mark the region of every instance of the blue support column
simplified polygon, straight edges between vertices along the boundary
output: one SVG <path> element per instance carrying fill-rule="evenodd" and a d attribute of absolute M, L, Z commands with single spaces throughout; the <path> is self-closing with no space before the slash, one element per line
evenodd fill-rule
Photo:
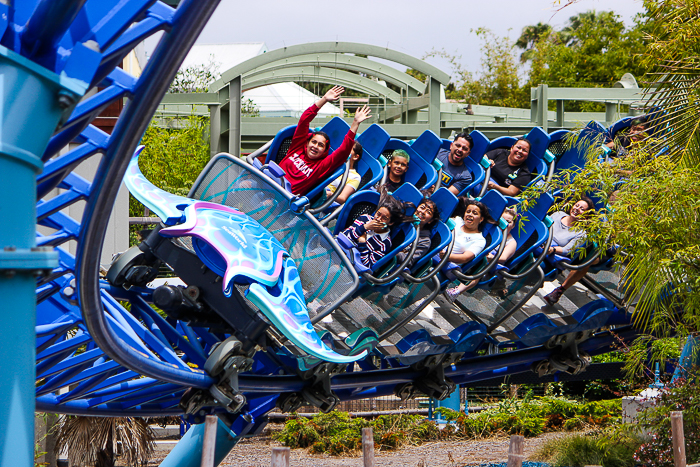
<path fill-rule="evenodd" d="M 160 467 L 201 467 L 201 462 L 205 424 L 201 423 L 192 426 L 160 465 Z M 218 465 L 234 447 L 241 438 L 229 429 L 223 421 L 219 418 L 217 425 L 215 457 L 215 465 Z"/>
<path fill-rule="evenodd" d="M 215 466 L 220 463 L 243 436 L 257 434 L 262 430 L 267 423 L 267 414 L 275 408 L 279 394 L 271 395 L 267 394 L 258 397 L 248 396 L 248 411 L 235 416 L 230 428 L 219 418 L 217 425 L 215 456 Z M 201 467 L 201 463 L 205 424 L 195 424 L 189 429 L 175 447 L 161 463 L 159 467 Z"/>
<path fill-rule="evenodd" d="M 56 252 L 36 250 L 36 176 L 42 167 L 41 157 L 66 107 L 62 105 L 69 96 L 75 103 L 82 93 L 64 79 L 0 45 L 0 220 L 2 224 L 0 231 L 0 402 L 0 467 L 28 467 L 34 465 L 35 353 L 36 276 L 59 265 Z"/>
<path fill-rule="evenodd" d="M 673 383 L 679 378 L 687 378 L 687 370 L 693 366 L 700 364 L 700 338 L 692 336 L 689 336 L 683 349 L 677 366 L 672 379 Z"/>

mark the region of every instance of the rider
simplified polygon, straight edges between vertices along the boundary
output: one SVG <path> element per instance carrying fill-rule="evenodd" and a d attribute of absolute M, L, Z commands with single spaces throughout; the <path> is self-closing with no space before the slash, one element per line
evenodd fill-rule
<path fill-rule="evenodd" d="M 317 186 L 322 179 L 342 165 L 347 159 L 354 145 L 354 138 L 361 122 L 371 117 L 369 107 L 365 105 L 357 110 L 350 128 L 340 146 L 333 153 L 328 154 L 330 139 L 328 135 L 321 131 L 314 132 L 309 136 L 309 124 L 326 102 L 334 101 L 338 99 L 344 90 L 342 86 L 335 86 L 320 99 L 308 108 L 302 115 L 294 133 L 290 147 L 285 158 L 281 161 L 280 166 L 285 172 L 285 177 L 291 184 L 292 194 L 304 195 Z"/>
<path fill-rule="evenodd" d="M 458 195 L 472 182 L 473 178 L 471 172 L 464 161 L 469 155 L 474 144 L 472 137 L 468 133 L 464 132 L 456 135 L 449 149 L 440 149 L 436 157 L 442 164 L 442 174 L 441 185 L 448 188 L 453 194 Z"/>
<path fill-rule="evenodd" d="M 359 188 L 362 178 L 355 168 L 358 161 L 362 158 L 363 152 L 363 147 L 359 142 L 355 141 L 354 146 L 349 159 L 350 163 L 349 168 L 349 173 L 347 181 L 345 185 L 336 199 L 335 202 L 342 204 Z M 338 186 L 342 180 L 342 175 L 338 177 L 326 187 L 326 197 L 330 197 L 338 188 Z"/>
<path fill-rule="evenodd" d="M 388 194 L 386 188 L 382 187 L 380 198 L 376 212 L 372 215 L 365 214 L 360 216 L 347 228 L 342 233 L 355 243 L 360 254 L 362 264 L 370 268 L 391 250 L 392 244 L 390 233 L 391 226 L 405 222 L 412 221 L 414 217 L 405 215 L 407 209 L 414 206 L 413 203 L 400 201 Z"/>

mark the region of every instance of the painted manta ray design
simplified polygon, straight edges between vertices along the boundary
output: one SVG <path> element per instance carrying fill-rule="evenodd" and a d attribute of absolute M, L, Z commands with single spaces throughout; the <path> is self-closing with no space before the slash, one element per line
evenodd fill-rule
<path fill-rule="evenodd" d="M 310 320 L 298 271 L 294 262 L 279 241 L 257 222 L 236 209 L 215 203 L 200 201 L 171 194 L 154 186 L 143 176 L 138 167 L 138 157 L 143 147 L 139 147 L 133 156 L 125 176 L 125 183 L 133 195 L 156 214 L 168 227 L 161 229 L 159 234 L 169 237 L 190 236 L 195 251 L 204 264 L 223 278 L 223 293 L 230 297 L 236 283 L 251 285 L 245 294 L 287 338 L 310 355 L 326 361 L 337 363 L 350 363 L 366 356 L 367 350 L 353 356 L 343 356 L 330 349 L 317 335 Z"/>

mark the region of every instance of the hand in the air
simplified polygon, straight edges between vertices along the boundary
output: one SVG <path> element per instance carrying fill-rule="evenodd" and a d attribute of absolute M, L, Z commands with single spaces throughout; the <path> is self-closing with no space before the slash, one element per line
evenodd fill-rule
<path fill-rule="evenodd" d="M 334 87 L 329 90 L 329 91 L 325 93 L 324 98 L 327 101 L 334 101 L 338 99 L 344 91 L 344 88 L 341 86 L 334 86 Z"/>
<path fill-rule="evenodd" d="M 358 124 L 370 118 L 371 118 L 371 110 L 369 106 L 368 105 L 364 105 L 364 106 L 358 109 L 357 110 L 354 117 L 354 121 L 358 123 Z"/>

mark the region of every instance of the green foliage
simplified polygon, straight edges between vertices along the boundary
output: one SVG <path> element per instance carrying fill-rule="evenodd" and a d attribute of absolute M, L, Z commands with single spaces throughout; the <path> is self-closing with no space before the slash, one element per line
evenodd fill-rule
<path fill-rule="evenodd" d="M 575 435 L 548 440 L 537 452 L 534 457 L 535 460 L 546 462 L 556 467 L 582 467 L 586 465 L 601 465 L 605 467 L 631 467 L 635 465 L 633 454 L 642 442 L 636 434 L 619 430 L 613 430 L 600 433 L 594 433 L 586 435 Z"/>
<path fill-rule="evenodd" d="M 420 443 L 425 441 L 438 439 L 440 432 L 435 422 L 427 421 L 422 417 L 417 415 L 384 415 L 371 422 L 361 418 L 351 418 L 348 413 L 334 411 L 327 414 L 317 414 L 312 419 L 300 418 L 293 418 L 287 421 L 283 430 L 277 435 L 277 439 L 283 444 L 292 448 L 301 448 L 310 447 L 313 453 L 328 453 L 332 455 L 340 455 L 361 449 L 362 438 L 361 434 L 362 428 L 372 426 L 374 435 L 375 444 L 379 449 L 390 450 L 396 449 L 407 443 Z"/>
<path fill-rule="evenodd" d="M 688 464 L 700 462 L 700 401 L 698 397 L 698 389 L 697 367 L 690 372 L 693 377 L 689 379 L 679 379 L 672 386 L 661 389 L 659 397 L 654 400 L 651 406 L 641 412 L 638 417 L 639 426 L 651 433 L 651 440 L 643 444 L 635 454 L 635 459 L 644 464 L 653 467 L 670 467 L 674 465 L 671 436 L 671 421 L 670 416 L 672 411 L 683 411 L 683 417 L 686 457 Z"/>
<path fill-rule="evenodd" d="M 645 70 L 641 62 L 641 54 L 645 46 L 644 35 L 640 21 L 631 29 L 626 29 L 620 16 L 611 11 L 603 12 L 588 11 L 569 18 L 567 25 L 558 31 L 530 25 L 524 29 L 518 44 L 525 42 L 524 58 L 530 61 L 531 67 L 527 87 L 534 87 L 540 84 L 561 87 L 610 87 L 627 71 L 640 79 Z M 593 108 L 592 103 L 572 103 L 571 110 L 591 111 L 600 109 Z M 532 34 L 532 39 L 525 41 Z"/>
<path fill-rule="evenodd" d="M 288 420 L 283 430 L 275 436 L 280 442 L 292 448 L 303 448 L 310 447 L 312 452 L 338 455 L 361 449 L 361 431 L 363 427 L 373 427 L 375 444 L 378 448 L 388 450 L 396 449 L 405 444 L 416 444 L 439 439 L 470 439 L 500 435 L 521 434 L 528 437 L 535 437 L 547 431 L 570 430 L 593 426 L 603 427 L 619 422 L 621 413 L 621 400 L 615 400 L 583 403 L 558 397 L 546 397 L 536 398 L 531 396 L 523 399 L 513 399 L 494 408 L 470 415 L 445 408 L 437 408 L 435 412 L 452 423 L 440 430 L 435 422 L 426 420 L 420 415 L 384 415 L 373 421 L 350 417 L 348 413 L 335 411 L 327 414 L 318 414 L 310 419 L 295 417 Z"/>
<path fill-rule="evenodd" d="M 163 128 L 159 127 L 152 123 L 147 129 L 141 141 L 145 147 L 139 158 L 139 165 L 142 172 L 147 179 L 157 187 L 178 195 L 186 196 L 197 177 L 209 160 L 209 150 L 208 119 L 200 117 L 191 116 L 184 120 L 184 125 L 181 129 Z M 129 214 L 133 217 L 143 216 L 144 206 L 131 196 Z"/>
<path fill-rule="evenodd" d="M 515 54 L 514 43 L 507 37 L 499 37 L 488 29 L 480 28 L 473 31 L 481 41 L 481 67 L 476 77 L 461 64 L 461 57 L 449 54 L 444 50 L 433 50 L 423 58 L 434 57 L 441 57 L 447 60 L 452 67 L 453 75 L 453 82 L 446 90 L 446 96 L 451 99 L 456 99 L 475 104 L 489 105 L 509 107 L 524 107 L 529 104 L 529 90 L 520 87 L 518 61 Z"/>
<path fill-rule="evenodd" d="M 220 64 L 214 61 L 214 56 L 210 54 L 209 63 L 190 66 L 178 71 L 168 91 L 170 93 L 206 93 L 210 84 L 211 84 L 220 77 L 219 69 Z"/>
<path fill-rule="evenodd" d="M 586 193 L 610 206 L 606 209 L 588 212 L 575 228 L 587 231 L 588 241 L 604 251 L 614 252 L 616 263 L 624 266 L 621 285 L 627 301 L 634 304 L 634 322 L 650 334 L 626 353 L 627 367 L 636 377 L 644 373 L 643 363 L 648 360 L 646 347 L 653 345 L 651 352 L 652 361 L 659 361 L 673 357 L 677 351 L 671 351 L 675 341 L 656 341 L 674 334 L 682 335 L 700 330 L 700 237 L 697 233 L 696 223 L 700 216 L 700 181 L 695 167 L 679 163 L 672 153 L 655 153 L 659 145 L 658 139 L 650 136 L 632 146 L 628 155 L 615 159 L 613 163 L 601 163 L 597 160 L 604 137 L 574 137 L 568 142 L 572 146 L 588 147 L 588 159 L 582 171 L 560 171 L 549 185 L 534 188 L 523 194 L 528 201 L 537 198 L 541 192 L 560 189 L 563 196 L 552 210 L 565 210 Z M 579 255 L 586 255 L 582 248 Z"/>

